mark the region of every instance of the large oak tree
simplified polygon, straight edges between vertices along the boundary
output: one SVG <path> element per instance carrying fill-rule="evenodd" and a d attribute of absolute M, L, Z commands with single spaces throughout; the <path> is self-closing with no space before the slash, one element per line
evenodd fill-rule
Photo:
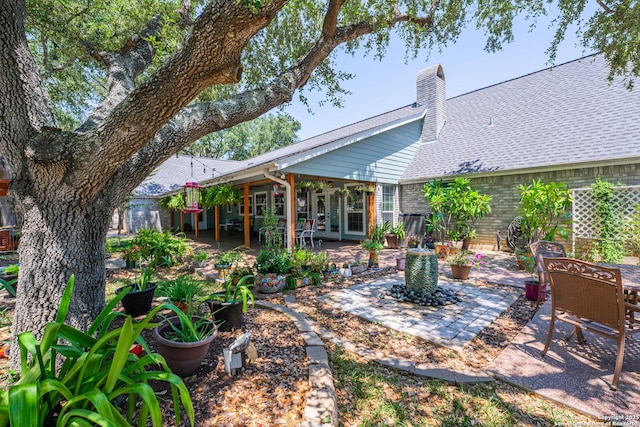
<path fill-rule="evenodd" d="M 291 100 L 297 89 L 323 90 L 332 104 L 340 103 L 340 80 L 351 76 L 341 73 L 332 53 L 338 48 L 383 56 L 392 30 L 405 40 L 409 56 L 454 42 L 464 25 L 475 25 L 486 30 L 488 50 L 500 49 L 501 43 L 511 41 L 512 22 L 516 15 L 540 16 L 550 4 L 534 0 L 503 1 L 373 0 L 185 0 L 181 2 L 164 0 L 29 0 L 0 0 L 0 153 L 5 160 L 12 180 L 8 198 L 21 226 L 19 290 L 13 325 L 14 335 L 29 329 L 38 334 L 54 317 L 65 283 L 71 274 L 76 274 L 76 287 L 70 309 L 71 323 L 79 324 L 83 312 L 93 316 L 103 307 L 105 283 L 105 238 L 111 213 L 151 171 L 167 158 L 203 136 L 249 121 Z M 564 0 L 557 5 L 557 41 L 562 39 L 568 23 L 580 22 L 586 46 L 605 52 L 613 74 L 624 74 L 629 82 L 639 72 L 638 2 L 600 0 L 596 15 L 582 17 L 586 1 Z M 12 362 L 15 367 L 18 354 L 13 350 Z"/>

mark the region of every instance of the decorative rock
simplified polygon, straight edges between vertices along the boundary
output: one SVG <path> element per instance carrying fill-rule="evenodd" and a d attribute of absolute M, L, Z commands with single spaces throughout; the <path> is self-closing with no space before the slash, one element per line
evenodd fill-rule
<path fill-rule="evenodd" d="M 437 285 L 433 293 L 423 293 L 408 289 L 405 284 L 396 284 L 386 291 L 386 294 L 402 302 L 413 303 L 422 306 L 431 306 L 435 307 L 455 304 L 463 300 L 454 292 L 438 286 Z M 379 297 L 383 298 L 384 294 Z"/>

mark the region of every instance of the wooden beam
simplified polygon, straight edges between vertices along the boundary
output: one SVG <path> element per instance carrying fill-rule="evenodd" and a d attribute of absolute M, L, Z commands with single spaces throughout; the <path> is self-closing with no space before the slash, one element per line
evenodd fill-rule
<path fill-rule="evenodd" d="M 215 238 L 216 242 L 220 242 L 220 209 L 219 205 L 215 205 L 215 217 L 214 221 L 215 233 Z"/>

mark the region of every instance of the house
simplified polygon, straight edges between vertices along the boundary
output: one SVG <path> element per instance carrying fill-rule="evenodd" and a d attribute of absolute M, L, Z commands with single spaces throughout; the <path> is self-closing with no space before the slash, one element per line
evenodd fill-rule
<path fill-rule="evenodd" d="M 478 237 L 475 243 L 495 246 L 497 231 L 505 231 L 516 214 L 518 200 L 517 185 L 529 183 L 534 179 L 565 182 L 569 188 L 587 187 L 600 175 L 603 179 L 628 185 L 640 185 L 640 92 L 627 90 L 619 79 L 607 83 L 608 65 L 600 56 L 593 55 L 448 99 L 444 69 L 439 63 L 419 72 L 416 83 L 416 100 L 408 105 L 244 161 L 227 164 L 221 176 L 199 180 L 202 186 L 211 186 L 222 179 L 243 189 L 244 199 L 240 204 L 222 210 L 210 224 L 223 224 L 230 220 L 242 221 L 246 245 L 251 243 L 252 234 L 260 227 L 263 210 L 272 206 L 291 227 L 299 220 L 314 218 L 317 223 L 316 237 L 324 239 L 362 240 L 366 237 L 369 224 L 388 220 L 392 222 L 419 220 L 410 226 L 421 229 L 428 207 L 420 191 L 428 180 L 465 176 L 471 178 L 473 187 L 493 196 L 492 213 L 477 223 Z M 318 181 L 329 183 L 331 187 L 317 193 L 299 184 Z M 360 189 L 372 184 L 376 191 L 371 196 Z"/>

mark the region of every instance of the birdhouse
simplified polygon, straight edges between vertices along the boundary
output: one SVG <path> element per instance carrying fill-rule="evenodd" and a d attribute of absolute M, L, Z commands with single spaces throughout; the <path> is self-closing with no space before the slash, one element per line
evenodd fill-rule
<path fill-rule="evenodd" d="M 187 182 L 184 186 L 184 195 L 185 205 L 184 212 L 191 213 L 197 213 L 203 211 L 200 207 L 200 189 L 202 188 L 198 183 L 194 182 Z"/>

